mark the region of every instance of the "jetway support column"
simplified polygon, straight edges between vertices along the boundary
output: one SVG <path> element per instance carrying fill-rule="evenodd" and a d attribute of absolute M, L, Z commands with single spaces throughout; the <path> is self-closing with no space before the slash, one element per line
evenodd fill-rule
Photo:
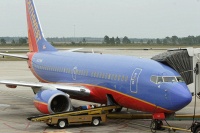
<path fill-rule="evenodd" d="M 200 93 L 200 48 L 195 48 L 189 47 L 191 48 L 187 48 L 187 49 L 189 56 L 193 57 L 193 68 L 194 72 L 193 76 L 194 86 L 194 94 L 195 92 L 195 87 L 196 89 L 196 93 L 199 97 Z"/>

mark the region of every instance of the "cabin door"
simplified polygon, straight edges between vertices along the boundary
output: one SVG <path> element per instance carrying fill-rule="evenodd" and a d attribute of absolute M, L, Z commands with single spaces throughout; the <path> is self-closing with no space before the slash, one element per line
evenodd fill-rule
<path fill-rule="evenodd" d="M 138 83 L 140 75 L 142 71 L 142 69 L 141 68 L 137 68 L 133 71 L 130 81 L 130 91 L 133 93 L 137 93 L 138 91 Z"/>

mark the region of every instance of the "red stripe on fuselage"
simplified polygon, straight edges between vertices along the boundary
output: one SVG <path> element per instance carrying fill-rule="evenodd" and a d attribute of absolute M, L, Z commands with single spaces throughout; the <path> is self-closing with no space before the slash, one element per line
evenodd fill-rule
<path fill-rule="evenodd" d="M 155 113 L 170 113 L 174 112 L 155 105 L 151 103 L 145 101 L 123 93 L 107 88 L 99 86 L 90 85 L 82 84 L 78 84 L 84 86 L 89 89 L 90 89 L 91 93 L 92 94 L 88 97 L 72 97 L 72 98 L 80 100 L 88 101 L 92 102 L 103 103 L 103 104 L 107 103 L 107 99 L 106 96 L 107 94 L 111 94 L 115 100 L 118 104 L 127 108 L 132 108 L 130 109 L 138 110 L 146 112 Z"/>

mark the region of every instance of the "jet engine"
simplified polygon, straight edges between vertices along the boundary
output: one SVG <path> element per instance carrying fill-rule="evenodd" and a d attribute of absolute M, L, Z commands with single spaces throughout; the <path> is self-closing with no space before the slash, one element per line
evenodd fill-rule
<path fill-rule="evenodd" d="M 71 106 L 71 101 L 69 97 L 70 96 L 61 91 L 57 90 L 42 90 L 40 91 L 35 95 L 34 102 L 35 107 L 42 113 L 46 114 L 59 112 L 68 111 L 71 109 L 72 105 Z"/>

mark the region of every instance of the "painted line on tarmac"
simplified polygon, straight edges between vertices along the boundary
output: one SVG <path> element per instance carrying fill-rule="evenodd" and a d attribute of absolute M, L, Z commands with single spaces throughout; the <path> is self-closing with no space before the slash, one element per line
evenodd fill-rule
<path fill-rule="evenodd" d="M 7 104 L 0 104 L 0 109 L 2 107 L 6 107 L 6 108 L 11 106 Z"/>
<path fill-rule="evenodd" d="M 26 97 L 13 94 L 14 93 L 11 93 L 0 91 L 1 94 L 6 94 L 12 96 L 14 96 L 20 98 L 31 100 L 33 100 L 33 98 Z"/>

